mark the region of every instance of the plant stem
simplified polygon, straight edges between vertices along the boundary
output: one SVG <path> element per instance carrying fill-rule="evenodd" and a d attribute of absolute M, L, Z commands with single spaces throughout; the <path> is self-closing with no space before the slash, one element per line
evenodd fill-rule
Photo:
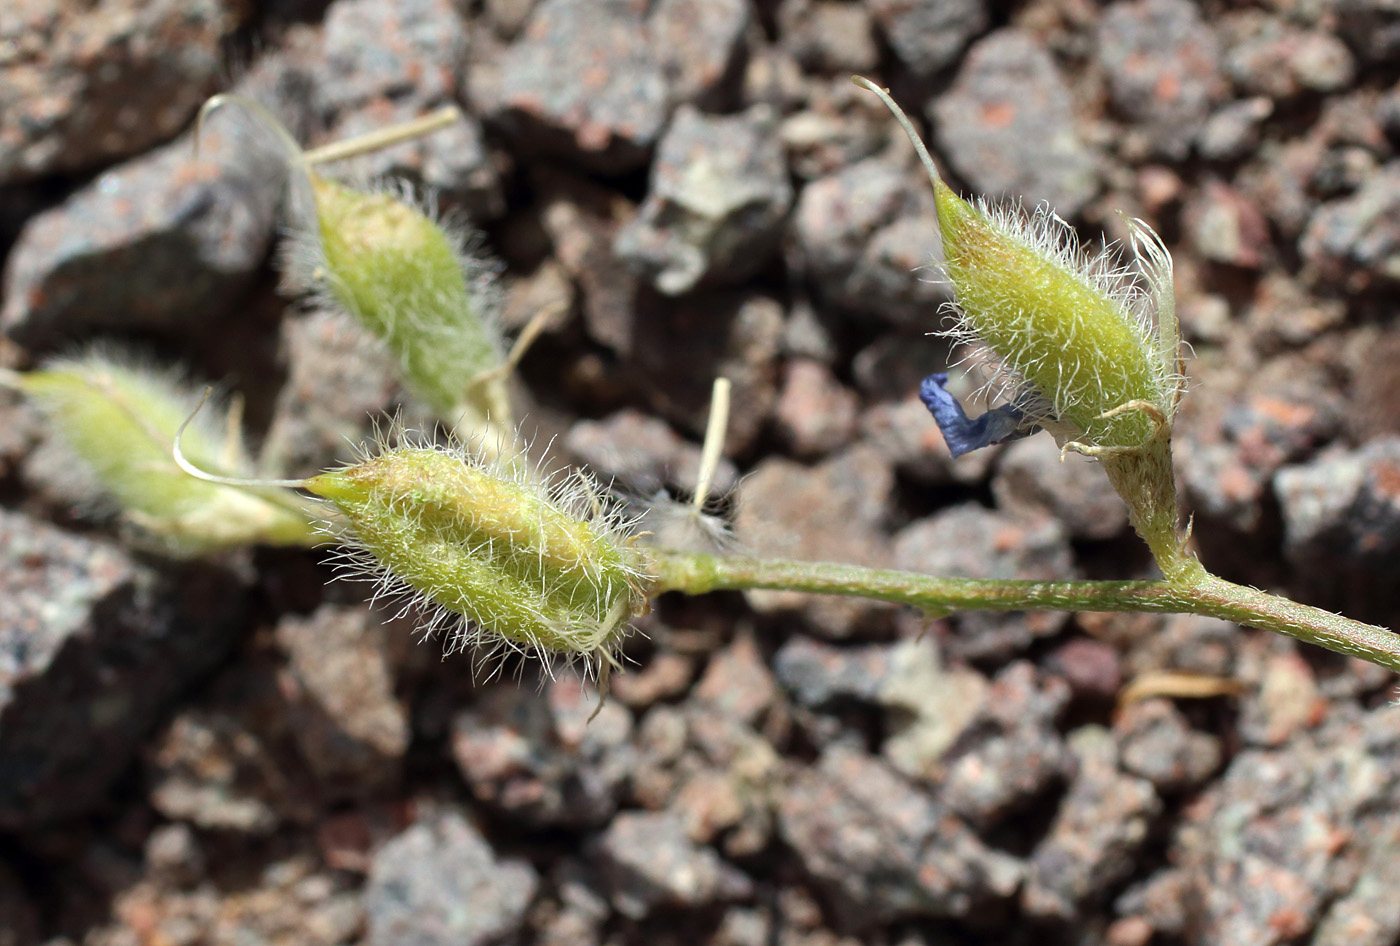
<path fill-rule="evenodd" d="M 769 589 L 864 597 L 913 606 L 937 616 L 959 610 L 1052 610 L 1181 613 L 1201 614 L 1276 632 L 1400 672 L 1400 634 L 1224 580 L 1202 571 L 1182 581 L 1031 581 L 948 578 L 844 564 L 661 552 L 652 554 L 653 593 L 673 590 L 693 594 L 724 590 Z"/>

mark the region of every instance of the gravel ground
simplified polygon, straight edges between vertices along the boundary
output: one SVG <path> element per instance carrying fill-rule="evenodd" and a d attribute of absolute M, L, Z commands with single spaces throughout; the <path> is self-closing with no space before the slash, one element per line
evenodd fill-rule
<path fill-rule="evenodd" d="M 514 393 L 536 439 L 636 496 L 692 489 L 711 378 L 736 384 L 727 459 L 718 476 L 746 549 L 987 578 L 1146 577 L 1153 568 L 1099 472 L 1040 437 L 952 460 L 917 397 L 918 380 L 960 357 L 939 338 L 938 240 L 929 190 L 891 119 L 847 78 L 860 71 L 892 87 L 961 191 L 1050 203 L 1089 240 L 1126 235 L 1118 211 L 1152 222 L 1172 248 L 1192 386 L 1176 428 L 1178 474 L 1200 556 L 1220 574 L 1394 627 L 1400 615 L 1400 14 L 1389 0 L 1014 0 L 102 0 L 17 0 L 0 17 L 0 365 L 19 369 L 98 337 L 140 347 L 245 395 L 249 435 L 295 473 L 323 469 L 406 399 L 391 364 L 346 321 L 280 295 L 275 267 L 287 169 L 266 135 L 228 110 L 194 153 L 189 127 L 202 98 L 224 88 L 257 98 L 309 145 L 358 134 L 455 101 L 466 115 L 442 133 L 359 160 L 351 177 L 395 176 L 425 188 L 500 261 L 504 319 L 513 328 L 554 301 L 564 308 L 524 363 Z M 30 408 L 0 389 L 0 946 L 479 946 L 843 946 L 847 945 L 1396 946 L 1400 935 L 1400 721 L 1389 673 L 1266 634 L 1195 616 L 1019 614 L 926 618 L 888 606 L 771 592 L 661 601 L 627 649 L 630 666 L 600 714 L 576 678 L 543 679 L 535 666 L 473 685 L 468 657 L 447 660 L 333 574 L 325 553 L 250 551 L 203 564 L 172 563 L 130 547 L 73 480 Z M 1121 688 L 1168 670 L 1211 675 L 1223 696 L 1115 702 Z"/>

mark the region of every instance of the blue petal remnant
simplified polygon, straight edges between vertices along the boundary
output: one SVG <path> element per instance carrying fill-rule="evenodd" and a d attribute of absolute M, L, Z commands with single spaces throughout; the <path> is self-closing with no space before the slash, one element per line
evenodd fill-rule
<path fill-rule="evenodd" d="M 1026 411 L 1009 404 L 991 409 L 974 419 L 968 418 L 962 406 L 946 388 L 949 377 L 948 373 L 936 373 L 924 379 L 920 387 L 919 398 L 932 414 L 944 437 L 952 457 L 957 457 L 976 449 L 1025 437 L 1041 428 L 1028 418 Z"/>

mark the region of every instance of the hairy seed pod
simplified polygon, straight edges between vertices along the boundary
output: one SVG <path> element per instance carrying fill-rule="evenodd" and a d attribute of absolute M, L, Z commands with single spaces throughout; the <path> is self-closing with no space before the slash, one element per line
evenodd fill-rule
<path fill-rule="evenodd" d="M 946 374 L 931 375 L 919 391 L 955 454 L 1020 436 L 1044 426 L 1065 447 L 1099 458 L 1113 486 L 1129 507 L 1131 521 L 1169 578 L 1196 568 L 1179 533 L 1170 444 L 1171 425 L 1184 387 L 1170 256 L 1163 242 L 1142 221 L 1129 221 L 1135 260 L 1128 264 L 1111 248 L 1096 255 L 1084 254 L 1068 224 L 1047 208 L 1028 215 L 1018 207 L 965 202 L 944 183 L 915 129 L 887 92 L 864 78 L 854 82 L 879 96 L 908 134 L 932 182 L 944 254 L 943 269 L 955 295 L 953 335 L 992 353 L 1013 401 L 970 420 L 945 388 Z"/>
<path fill-rule="evenodd" d="M 1142 412 L 1112 412 L 1133 402 L 1152 404 L 1167 419 L 1174 413 L 1179 389 L 1174 335 L 1167 345 L 1159 341 L 1159 313 L 1151 309 L 1160 293 L 1144 293 L 1112 254 L 1092 258 L 1080 251 L 1069 227 L 1046 209 L 1024 217 L 1017 208 L 1001 209 L 967 203 L 937 180 L 934 192 L 945 255 L 944 267 L 960 312 L 957 333 L 988 346 L 1011 376 L 1044 398 L 1046 419 L 1071 439 L 1090 445 L 1127 447 L 1143 444 L 1154 435 L 1154 419 Z"/>
<path fill-rule="evenodd" d="M 371 569 L 386 591 L 410 595 L 435 615 L 429 627 L 448 622 L 458 624 L 448 650 L 483 644 L 490 651 L 511 650 L 581 659 L 605 675 L 632 619 L 648 610 L 645 558 L 624 525 L 608 514 L 593 483 L 580 475 L 553 487 L 542 485 L 545 478 L 518 469 L 518 464 L 492 465 L 456 449 L 423 444 L 390 448 L 355 465 L 313 477 L 304 486 L 335 504 L 349 522 L 357 547 L 354 561 Z"/>
<path fill-rule="evenodd" d="M 462 240 L 401 196 L 390 192 L 362 192 L 311 174 L 321 268 L 329 295 L 387 343 L 402 365 L 408 383 L 442 418 L 453 422 L 466 437 L 478 436 L 489 428 L 508 430 L 512 424 L 502 369 L 505 359 L 503 342 L 493 320 L 492 270 L 465 251 Z"/>
<path fill-rule="evenodd" d="M 200 481 L 183 473 L 172 457 L 172 445 L 178 429 L 196 406 L 198 398 L 167 375 L 97 351 L 81 357 L 53 360 L 45 368 L 17 376 L 16 385 L 38 406 L 42 414 L 91 474 L 97 488 L 116 502 L 126 520 L 166 553 L 179 556 L 205 554 L 245 544 L 310 545 L 316 536 L 301 499 L 288 490 L 251 490 Z M 239 442 L 227 434 L 227 419 L 209 418 L 186 429 L 184 451 L 204 467 L 245 475 L 252 472 Z"/>
<path fill-rule="evenodd" d="M 909 135 L 931 180 L 945 259 L 941 267 L 956 296 L 952 335 L 987 350 L 994 358 L 1015 401 L 1012 410 L 990 420 L 980 445 L 1026 430 L 1023 421 L 1047 426 L 1060 440 L 1091 448 L 1136 448 L 1154 439 L 1171 423 L 1182 389 L 1170 256 L 1159 238 L 1142 221 L 1129 221 L 1138 267 L 1110 248 L 1096 255 L 1083 252 L 1070 226 L 1047 207 L 1028 214 L 1018 206 L 963 201 L 944 183 L 912 125 L 885 90 L 859 77 L 855 83 L 880 96 Z M 925 400 L 952 407 L 939 382 L 928 387 Z M 962 418 L 948 410 L 955 427 Z"/>

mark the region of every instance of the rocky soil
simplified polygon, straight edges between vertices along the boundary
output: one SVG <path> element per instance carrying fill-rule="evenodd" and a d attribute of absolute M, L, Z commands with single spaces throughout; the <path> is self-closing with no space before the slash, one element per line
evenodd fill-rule
<path fill-rule="evenodd" d="M 502 268 L 503 320 L 515 328 L 551 301 L 566 307 L 525 362 L 516 392 L 531 433 L 636 497 L 692 489 L 711 378 L 736 383 L 727 461 L 719 478 L 746 549 L 989 578 L 1147 577 L 1153 568 L 1099 472 L 1041 436 L 952 461 L 916 394 L 919 379 L 961 357 L 933 333 L 942 323 L 931 196 L 907 145 L 851 72 L 878 77 L 926 128 L 934 155 L 963 192 L 1049 202 L 1090 241 L 1126 235 L 1118 210 L 1158 227 L 1173 250 L 1192 387 L 1176 432 L 1178 471 L 1200 555 L 1221 574 L 1394 627 L 1400 620 L 1400 17 L 1388 0 L 1016 0 L 99 0 L 11 0 L 0 15 L 0 366 L 24 368 L 94 339 L 113 339 L 245 395 L 249 436 L 297 474 L 333 463 L 404 397 L 391 367 L 341 318 L 280 295 L 276 270 L 287 168 L 265 134 L 229 109 L 193 153 L 190 122 L 206 95 L 232 89 L 265 103 L 308 145 L 359 134 L 455 101 L 467 117 L 442 133 L 359 160 L 347 174 L 407 178 L 476 230 Z M 254 551 L 211 562 L 176 564 L 133 548 L 73 479 L 27 405 L 0 390 L 0 946 L 489 946 L 779 946 L 1014 944 L 1394 946 L 1400 933 L 1400 723 L 1390 674 L 1267 634 L 1197 617 L 1035 614 L 930 618 L 888 607 L 773 593 L 662 600 L 626 650 L 632 665 L 599 715 L 577 679 L 524 666 L 474 685 L 469 658 L 448 659 L 333 575 L 327 553 Z M 1180 670 L 1222 680 L 1210 698 L 1117 696 Z"/>

